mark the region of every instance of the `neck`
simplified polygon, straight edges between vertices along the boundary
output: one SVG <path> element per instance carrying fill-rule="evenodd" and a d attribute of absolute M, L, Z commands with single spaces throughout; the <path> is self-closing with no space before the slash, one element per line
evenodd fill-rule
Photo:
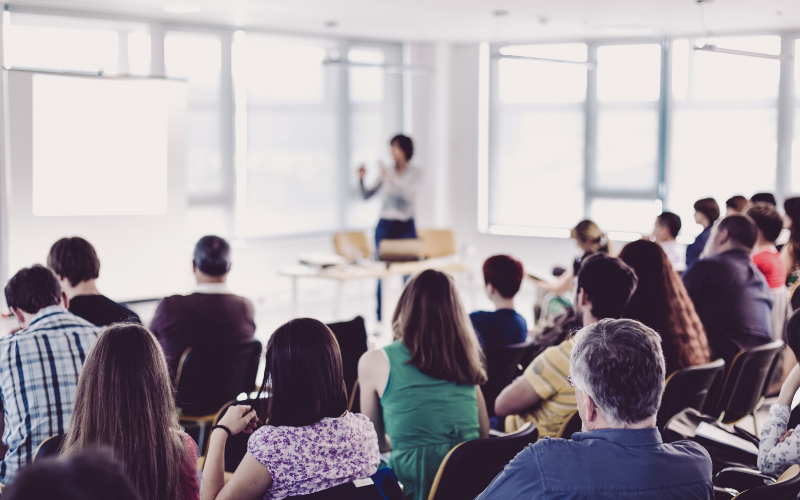
<path fill-rule="evenodd" d="M 756 253 L 764 251 L 770 251 L 774 250 L 777 251 L 776 246 L 775 248 L 774 242 L 770 242 L 765 239 L 759 235 L 759 237 L 753 250 L 753 253 Z"/>
<path fill-rule="evenodd" d="M 90 279 L 79 283 L 75 287 L 69 286 L 65 287 L 64 291 L 69 299 L 71 299 L 74 297 L 84 295 L 100 295 L 100 293 L 96 286 L 94 279 Z"/>
<path fill-rule="evenodd" d="M 501 296 L 498 296 L 491 299 L 495 306 L 496 310 L 503 309 L 515 309 L 514 302 L 514 298 L 505 298 Z"/>
<path fill-rule="evenodd" d="M 598 419 L 586 430 L 617 429 L 637 429 L 656 428 L 656 417 L 655 415 L 639 422 L 631 423 L 623 423 L 609 421 L 600 414 L 598 414 Z"/>
<path fill-rule="evenodd" d="M 407 160 L 398 160 L 400 161 L 396 161 L 396 170 L 398 173 L 403 171 L 407 166 L 408 162 Z"/>
<path fill-rule="evenodd" d="M 210 276 L 202 273 L 198 272 L 196 274 L 196 284 L 219 283 L 225 283 L 227 275 L 217 276 Z"/>
<path fill-rule="evenodd" d="M 591 305 L 582 308 L 582 316 L 583 326 L 585 327 L 599 322 L 599 319 L 593 316 L 591 312 Z"/>

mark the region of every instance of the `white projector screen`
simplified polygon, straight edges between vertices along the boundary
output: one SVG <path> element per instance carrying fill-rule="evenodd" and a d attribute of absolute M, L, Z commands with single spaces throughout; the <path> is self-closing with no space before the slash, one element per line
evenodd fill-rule
<path fill-rule="evenodd" d="M 101 263 L 98 286 L 103 294 L 120 301 L 160 297 L 186 289 L 190 259 L 183 240 L 186 203 L 184 175 L 186 103 L 186 83 L 174 81 L 49 74 L 12 70 L 8 72 L 10 158 L 6 206 L 8 225 L 8 275 L 35 263 L 45 263 L 50 246 L 62 236 L 81 236 L 90 241 L 97 250 Z"/>

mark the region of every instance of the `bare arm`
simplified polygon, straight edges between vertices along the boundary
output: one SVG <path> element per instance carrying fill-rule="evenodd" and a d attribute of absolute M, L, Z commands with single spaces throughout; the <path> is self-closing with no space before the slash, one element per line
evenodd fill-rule
<path fill-rule="evenodd" d="M 542 399 L 524 376 L 519 376 L 499 394 L 495 402 L 495 413 L 499 416 L 505 416 L 513 414 L 518 414 L 527 409 L 539 403 Z"/>
<path fill-rule="evenodd" d="M 384 354 L 379 350 L 374 350 L 366 353 L 360 358 L 358 366 L 358 375 L 360 390 L 360 397 L 361 413 L 365 415 L 373 422 L 378 438 L 380 452 L 391 451 L 391 445 L 386 435 L 380 399 L 389 377 L 389 363 Z"/>
<path fill-rule="evenodd" d="M 546 292 L 550 293 L 554 293 L 558 295 L 568 292 L 572 288 L 573 270 L 571 269 L 565 271 L 562 275 L 558 277 L 554 283 L 549 283 L 532 278 L 537 287 Z"/>
<path fill-rule="evenodd" d="M 479 438 L 485 438 L 489 437 L 490 425 L 486 403 L 480 386 L 476 386 L 476 395 L 478 407 L 479 427 Z"/>

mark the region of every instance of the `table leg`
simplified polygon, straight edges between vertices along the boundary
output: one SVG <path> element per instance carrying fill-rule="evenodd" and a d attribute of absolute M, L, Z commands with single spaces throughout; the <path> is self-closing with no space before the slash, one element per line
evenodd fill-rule
<path fill-rule="evenodd" d="M 298 317 L 298 276 L 292 276 L 292 288 L 291 311 L 291 316 L 293 320 Z"/>

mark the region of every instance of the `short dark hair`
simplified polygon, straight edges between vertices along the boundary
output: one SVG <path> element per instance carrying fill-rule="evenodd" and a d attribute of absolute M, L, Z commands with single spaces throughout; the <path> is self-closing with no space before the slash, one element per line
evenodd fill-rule
<path fill-rule="evenodd" d="M 2 497 L 6 500 L 53 499 L 66 500 L 140 500 L 140 496 L 127 478 L 121 465 L 112 456 L 110 452 L 103 450 L 90 450 L 66 457 L 49 457 L 40 459 L 21 469 Z"/>
<path fill-rule="evenodd" d="M 783 219 L 781 215 L 774 206 L 766 202 L 757 202 L 746 211 L 746 215 L 750 217 L 756 225 L 757 229 L 761 231 L 764 237 L 768 242 L 773 243 L 777 240 L 783 228 Z"/>
<path fill-rule="evenodd" d="M 738 212 L 743 212 L 747 207 L 749 203 L 749 200 L 743 196 L 739 195 L 735 195 L 726 201 L 726 207 L 731 208 Z"/>
<path fill-rule="evenodd" d="M 100 262 L 94 247 L 86 240 L 80 237 L 70 237 L 62 238 L 53 244 L 48 254 L 47 265 L 56 275 L 67 279 L 73 287 L 84 281 L 99 278 Z"/>
<path fill-rule="evenodd" d="M 793 352 L 796 358 L 800 360 L 800 309 L 793 312 L 785 324 L 783 333 L 787 345 Z"/>
<path fill-rule="evenodd" d="M 390 140 L 390 145 L 397 145 L 404 153 L 407 161 L 411 160 L 413 156 L 414 152 L 414 146 L 413 142 L 411 138 L 407 136 L 402 134 L 398 134 Z"/>
<path fill-rule="evenodd" d="M 230 245 L 222 237 L 208 235 L 201 238 L 195 246 L 193 260 L 195 266 L 204 274 L 211 276 L 222 276 L 229 272 L 231 264 L 230 257 Z"/>
<path fill-rule="evenodd" d="M 750 249 L 753 248 L 757 240 L 757 227 L 753 220 L 748 216 L 744 214 L 733 214 L 722 219 L 718 224 L 717 231 L 726 231 L 731 239 Z"/>
<path fill-rule="evenodd" d="M 595 253 L 583 260 L 577 278 L 577 284 L 578 290 L 583 289 L 591 302 L 591 314 L 598 319 L 611 318 L 616 319 L 621 318 L 626 307 L 637 286 L 638 279 L 632 268 L 619 259 L 603 253 Z"/>
<path fill-rule="evenodd" d="M 709 222 L 713 224 L 720 216 L 720 210 L 719 206 L 716 201 L 712 198 L 705 198 L 699 200 L 695 202 L 694 206 L 694 210 L 703 214 L 708 218 Z"/>
<path fill-rule="evenodd" d="M 483 267 L 484 280 L 486 284 L 490 284 L 505 298 L 513 298 L 519 290 L 522 282 L 524 271 L 522 263 L 511 257 L 506 255 L 495 255 L 486 260 Z"/>
<path fill-rule="evenodd" d="M 37 264 L 29 268 L 24 268 L 17 272 L 9 281 L 5 288 L 5 296 L 8 307 L 18 308 L 30 314 L 35 314 L 47 307 L 60 304 L 62 292 L 58 279 L 51 270 L 39 264 Z"/>
<path fill-rule="evenodd" d="M 680 217 L 676 214 L 671 212 L 662 212 L 657 218 L 658 225 L 667 227 L 670 233 L 673 238 L 677 237 L 682 225 Z"/>
<path fill-rule="evenodd" d="M 752 196 L 750 200 L 752 204 L 759 203 L 767 203 L 773 206 L 773 207 L 777 207 L 777 201 L 774 195 L 771 193 L 764 192 L 766 193 L 757 193 Z"/>
<path fill-rule="evenodd" d="M 337 418 L 347 409 L 347 398 L 340 349 L 334 334 L 326 325 L 315 319 L 302 318 L 292 320 L 278 328 L 270 338 L 266 350 L 264 384 L 271 380 L 271 395 L 268 412 L 268 425 L 301 427 L 311 425 L 325 418 Z M 262 392 L 267 388 L 262 385 Z"/>

